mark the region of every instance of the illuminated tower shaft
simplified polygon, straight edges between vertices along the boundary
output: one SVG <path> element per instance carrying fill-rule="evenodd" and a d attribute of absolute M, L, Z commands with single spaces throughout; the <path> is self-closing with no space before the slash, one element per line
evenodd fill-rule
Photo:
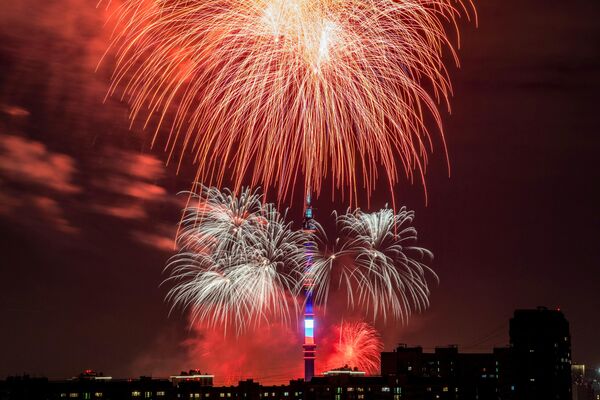
<path fill-rule="evenodd" d="M 306 270 L 307 276 L 305 282 L 305 288 L 306 300 L 304 314 L 304 342 L 303 346 L 305 374 L 304 378 L 306 382 L 309 382 L 315 374 L 315 360 L 316 354 L 315 331 L 315 320 L 313 306 L 313 299 L 312 294 L 313 282 L 310 270 L 313 262 L 314 249 L 312 244 L 307 242 L 305 245 L 306 259 Z M 308 233 L 314 231 L 313 214 L 310 193 L 307 193 L 304 215 L 304 223 L 303 230 Z"/>

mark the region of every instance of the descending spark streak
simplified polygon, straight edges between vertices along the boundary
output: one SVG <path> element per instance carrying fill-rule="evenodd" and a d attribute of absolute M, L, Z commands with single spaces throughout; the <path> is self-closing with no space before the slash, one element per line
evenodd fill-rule
<path fill-rule="evenodd" d="M 419 311 L 429 306 L 429 290 L 427 280 L 428 273 L 437 278 L 435 274 L 423 261 L 434 256 L 429 250 L 412 245 L 417 239 L 417 231 L 411 225 L 415 213 L 403 207 L 396 213 L 390 209 L 385 209 L 372 213 L 367 213 L 357 210 L 336 217 L 342 238 L 337 239 L 332 251 L 323 250 L 311 269 L 315 299 L 325 305 L 331 288 L 340 288 L 346 291 L 348 305 L 352 307 L 357 306 L 371 313 L 374 320 L 381 315 L 385 321 L 390 311 L 392 318 L 406 320 L 414 308 Z"/>
<path fill-rule="evenodd" d="M 192 311 L 193 320 L 199 320 L 210 326 L 234 327 L 237 334 L 270 318 L 285 322 L 290 320 L 292 313 L 289 309 L 298 306 L 295 297 L 291 296 L 305 268 L 304 245 L 307 236 L 302 232 L 292 231 L 282 215 L 270 204 L 262 204 L 262 197 L 246 188 L 239 196 L 203 186 L 200 195 L 192 194 L 193 199 L 198 200 L 198 205 L 192 205 L 185 210 L 180 234 L 178 240 L 182 250 L 167 264 L 172 274 L 166 281 L 173 281 L 174 285 L 167 296 L 174 306 L 189 307 Z"/>
<path fill-rule="evenodd" d="M 370 194 L 374 187 L 378 170 L 384 170 L 390 189 L 399 181 L 401 170 L 412 181 L 414 172 L 422 180 L 432 142 L 425 121 L 427 115 L 432 116 L 443 138 L 438 103 L 448 103 L 452 89 L 442 57 L 445 48 L 459 63 L 444 26 L 451 26 L 458 33 L 457 18 L 475 12 L 468 0 L 417 0 L 125 0 L 119 12 L 116 34 L 112 47 L 116 52 L 116 64 L 109 95 L 117 92 L 131 104 L 131 121 L 141 119 L 145 125 L 156 123 L 155 140 L 162 126 L 169 130 L 166 148 L 180 162 L 188 149 L 198 166 L 197 181 L 220 183 L 230 171 L 236 190 L 248 176 L 252 186 L 275 187 L 281 199 L 289 194 L 299 177 L 318 195 L 325 178 L 332 177 L 332 183 L 353 201 L 359 184 Z"/>
<path fill-rule="evenodd" d="M 334 351 L 327 362 L 328 369 L 332 369 L 342 367 L 346 365 L 352 368 L 356 368 L 370 374 L 374 374 L 379 369 L 380 353 L 384 349 L 379 335 L 376 329 L 368 323 L 362 322 L 342 322 L 337 328 L 339 335 L 339 339 L 334 347 Z"/>

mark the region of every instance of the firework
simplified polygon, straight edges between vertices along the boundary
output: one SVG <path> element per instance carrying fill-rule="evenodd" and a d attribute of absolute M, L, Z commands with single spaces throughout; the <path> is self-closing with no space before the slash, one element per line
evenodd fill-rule
<path fill-rule="evenodd" d="M 227 175 L 238 190 L 247 176 L 252 187 L 260 184 L 266 189 L 275 188 L 281 198 L 288 196 L 299 179 L 318 196 L 324 179 L 331 177 L 333 185 L 353 201 L 360 185 L 370 194 L 374 187 L 378 170 L 384 171 L 391 191 L 402 175 L 422 180 L 432 142 L 425 119 L 431 116 L 444 141 L 438 104 L 447 104 L 452 89 L 442 56 L 445 49 L 458 61 L 445 27 L 450 27 L 458 33 L 457 20 L 461 14 L 475 13 L 468 0 L 400 0 L 125 0 L 118 13 L 116 33 L 112 47 L 117 55 L 110 95 L 117 93 L 131 104 L 131 120 L 155 126 L 155 139 L 163 126 L 168 133 L 164 148 L 180 163 L 188 150 L 198 166 L 197 181 L 220 184 Z"/>
<path fill-rule="evenodd" d="M 293 293 L 305 268 L 304 242 L 308 239 L 304 233 L 291 230 L 284 217 L 271 204 L 262 204 L 262 197 L 246 188 L 239 196 L 229 192 L 221 192 L 214 188 L 202 187 L 199 195 L 191 193 L 193 203 L 185 210 L 178 242 L 182 250 L 171 259 L 167 267 L 172 275 L 166 280 L 175 283 L 167 297 L 174 305 L 191 309 L 192 321 L 198 320 L 210 326 L 234 327 L 237 333 L 266 321 L 289 321 L 292 315 L 296 315 L 297 302 Z"/>
<path fill-rule="evenodd" d="M 343 322 L 336 328 L 339 338 L 334 347 L 334 351 L 327 363 L 328 369 L 332 369 L 347 366 L 352 368 L 356 368 L 369 374 L 375 374 L 379 368 L 380 354 L 383 350 L 383 346 L 379 335 L 376 329 L 368 323 L 362 322 Z"/>
<path fill-rule="evenodd" d="M 275 321 L 289 322 L 297 316 L 298 299 L 308 281 L 316 301 L 325 307 L 331 291 L 345 291 L 349 308 L 359 308 L 374 319 L 391 317 L 404 320 L 415 310 L 419 311 L 428 306 L 429 291 L 427 277 L 436 274 L 424 263 L 433 256 L 428 250 L 414 246 L 418 234 L 411 224 L 415 213 L 402 208 L 396 213 L 388 208 L 372 213 L 355 210 L 336 217 L 340 236 L 333 244 L 329 244 L 321 226 L 313 220 L 313 231 L 294 231 L 274 205 L 265 203 L 262 195 L 250 189 L 243 189 L 238 195 L 228 190 L 221 191 L 213 187 L 200 186 L 199 194 L 191 193 L 188 207 L 184 210 L 178 240 L 181 251 L 167 264 L 172 275 L 166 280 L 174 284 L 167 297 L 174 305 L 190 309 L 194 320 L 198 320 L 207 325 L 233 327 L 239 333 L 262 322 Z M 307 245 L 314 250 L 309 263 L 306 254 Z"/>
<path fill-rule="evenodd" d="M 319 303 L 326 304 L 331 289 L 346 291 L 349 308 L 359 307 L 369 313 L 375 319 L 381 316 L 384 320 L 389 317 L 405 320 L 415 310 L 420 311 L 428 306 L 429 289 L 427 279 L 428 274 L 437 279 L 435 273 L 424 263 L 434 255 L 429 251 L 414 245 L 417 239 L 417 230 L 411 225 L 415 213 L 402 207 L 397 213 L 388 208 L 372 213 L 366 213 L 359 210 L 351 211 L 336 217 L 341 236 L 331 247 L 323 239 L 320 243 L 322 249 L 306 277 L 311 280 L 315 297 Z"/>

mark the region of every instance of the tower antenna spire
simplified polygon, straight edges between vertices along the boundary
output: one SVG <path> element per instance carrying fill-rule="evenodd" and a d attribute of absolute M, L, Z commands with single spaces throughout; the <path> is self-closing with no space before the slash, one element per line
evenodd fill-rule
<path fill-rule="evenodd" d="M 316 342 L 315 339 L 315 318 L 313 306 L 313 297 L 312 293 L 313 285 L 313 281 L 311 269 L 313 262 L 313 256 L 315 251 L 313 243 L 310 241 L 305 242 L 306 264 L 306 269 L 305 273 L 307 274 L 304 287 L 306 298 L 304 313 L 304 341 L 303 345 L 304 367 L 304 376 L 305 382 L 309 382 L 315 374 Z M 304 211 L 303 230 L 307 233 L 312 233 L 316 230 L 311 199 L 311 195 L 310 190 L 307 190 Z"/>

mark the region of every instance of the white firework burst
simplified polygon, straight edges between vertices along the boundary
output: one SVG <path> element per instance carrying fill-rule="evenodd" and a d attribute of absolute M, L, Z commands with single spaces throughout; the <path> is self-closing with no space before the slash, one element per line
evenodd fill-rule
<path fill-rule="evenodd" d="M 331 290 L 341 289 L 346 292 L 349 308 L 359 307 L 376 319 L 381 316 L 385 320 L 388 316 L 405 321 L 413 311 L 420 311 L 429 305 L 429 289 L 427 278 L 429 274 L 437 280 L 437 275 L 424 263 L 434 257 L 429 250 L 415 246 L 418 231 L 411 225 L 414 218 L 414 212 L 403 207 L 397 212 L 387 208 L 371 213 L 366 213 L 358 209 L 336 217 L 340 235 L 331 249 L 324 245 L 326 240 L 319 241 L 322 249 L 310 270 L 309 275 L 313 284 L 313 293 L 319 303 L 326 304 Z"/>
<path fill-rule="evenodd" d="M 357 209 L 336 217 L 340 237 L 330 246 L 321 226 L 315 222 L 312 231 L 294 231 L 284 214 L 279 213 L 273 204 L 264 204 L 263 195 L 246 188 L 238 194 L 200 185 L 199 193 L 190 193 L 190 202 L 184 212 L 178 240 L 181 250 L 167 265 L 171 275 L 166 281 L 174 283 L 167 296 L 174 306 L 189 309 L 193 320 L 202 321 L 205 325 L 232 328 L 239 334 L 260 324 L 274 321 L 287 323 L 298 316 L 300 298 L 303 290 L 309 287 L 317 303 L 326 305 L 331 291 L 346 291 L 348 308 L 358 308 L 375 320 L 380 317 L 405 320 L 414 311 L 420 311 L 429 305 L 428 275 L 438 278 L 425 263 L 434 256 L 428 250 L 415 246 L 418 231 L 411 225 L 415 214 L 403 207 L 397 212 L 387 208 L 369 214 Z"/>
<path fill-rule="evenodd" d="M 171 259 L 167 267 L 172 273 L 167 280 L 175 283 L 167 296 L 173 305 L 191 309 L 192 320 L 199 320 L 210 326 L 234 327 L 238 334 L 250 327 L 274 320 L 287 322 L 297 314 L 296 290 L 304 272 L 306 260 L 303 248 L 308 236 L 301 231 L 292 231 L 290 223 L 285 223 L 285 215 L 280 214 L 272 204 L 263 204 L 262 196 L 245 188 L 239 195 L 202 186 L 199 196 L 192 194 L 192 199 L 199 203 L 186 207 L 178 240 L 182 250 Z"/>

